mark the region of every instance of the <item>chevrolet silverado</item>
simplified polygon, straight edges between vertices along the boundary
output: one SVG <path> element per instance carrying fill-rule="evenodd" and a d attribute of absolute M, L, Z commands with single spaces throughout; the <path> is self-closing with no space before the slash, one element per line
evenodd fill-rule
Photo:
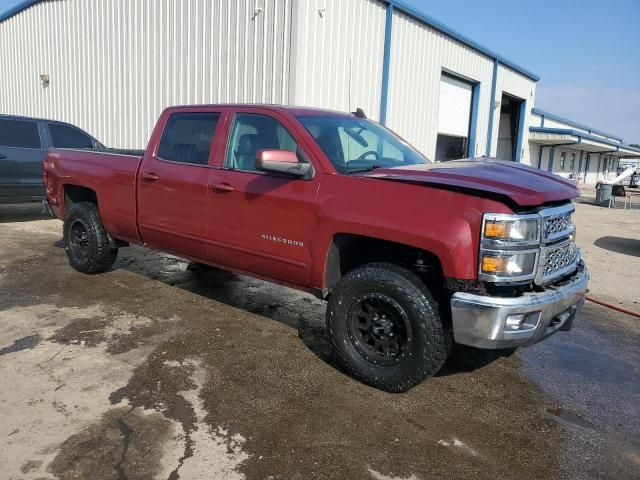
<path fill-rule="evenodd" d="M 347 114 L 317 109 L 258 105 L 171 106 L 161 114 L 145 152 L 51 149 L 44 162 L 45 209 L 63 221 L 66 252 L 72 268 L 89 275 L 110 269 L 120 248 L 133 243 L 177 255 L 196 262 L 263 279 L 308 292 L 327 300 L 327 328 L 337 360 L 351 375 L 386 391 L 405 391 L 441 369 L 454 343 L 485 349 L 506 349 L 534 344 L 559 330 L 569 330 L 586 294 L 588 274 L 575 243 L 572 199 L 580 193 L 575 186 L 559 177 L 516 163 L 484 157 L 434 164 L 392 132 L 360 114 Z"/>

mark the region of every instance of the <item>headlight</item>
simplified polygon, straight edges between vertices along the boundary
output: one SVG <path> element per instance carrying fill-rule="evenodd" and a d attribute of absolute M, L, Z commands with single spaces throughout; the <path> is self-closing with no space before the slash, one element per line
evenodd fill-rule
<path fill-rule="evenodd" d="M 516 246 L 535 245 L 539 243 L 540 236 L 539 219 L 539 215 L 517 215 L 495 214 L 485 214 L 483 218 L 482 233 L 482 238 L 483 244 L 509 246 L 509 245 Z"/>
<path fill-rule="evenodd" d="M 500 252 L 485 250 L 481 252 L 480 265 L 480 277 L 489 280 L 499 280 L 501 279 L 514 281 L 514 280 L 531 278 L 535 273 L 537 258 L 538 254 L 537 250 L 506 252 L 502 251 Z"/>
<path fill-rule="evenodd" d="M 492 282 L 516 282 L 530 280 L 535 277 L 539 253 L 541 231 L 539 214 L 527 214 L 523 215 L 487 213 L 483 215 L 479 261 L 479 279 Z"/>

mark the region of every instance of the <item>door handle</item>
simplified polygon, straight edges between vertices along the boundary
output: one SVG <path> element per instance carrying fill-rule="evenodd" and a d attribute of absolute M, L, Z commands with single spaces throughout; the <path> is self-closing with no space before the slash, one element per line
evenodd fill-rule
<path fill-rule="evenodd" d="M 219 192 L 230 192 L 234 191 L 234 187 L 227 183 L 220 183 L 216 184 L 213 184 L 213 189 Z"/>
<path fill-rule="evenodd" d="M 157 174 L 150 172 L 149 173 L 145 173 L 141 174 L 143 180 L 149 181 L 152 182 L 156 181 L 160 178 L 159 177 Z"/>
<path fill-rule="evenodd" d="M 8 157 L 4 154 L 0 154 L 0 159 L 5 159 Z"/>

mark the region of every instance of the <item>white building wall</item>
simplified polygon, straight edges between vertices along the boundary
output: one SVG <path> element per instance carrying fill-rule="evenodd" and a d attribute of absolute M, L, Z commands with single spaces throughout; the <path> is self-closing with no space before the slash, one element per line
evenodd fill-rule
<path fill-rule="evenodd" d="M 530 122 L 529 126 L 532 127 L 541 127 L 542 125 L 542 118 L 540 115 L 536 114 L 530 112 Z"/>
<path fill-rule="evenodd" d="M 289 102 L 296 105 L 326 108 L 344 111 L 355 111 L 356 107 L 362 108 L 370 119 L 379 120 L 386 9 L 385 3 L 373 0 L 304 0 L 294 2 L 294 13 L 292 51 L 292 94 Z"/>
<path fill-rule="evenodd" d="M 568 129 L 583 133 L 588 134 L 587 130 L 579 128 L 569 124 L 545 117 L 544 126 L 545 128 Z"/>
<path fill-rule="evenodd" d="M 200 103 L 245 102 L 288 103 L 289 58 L 292 0 L 66 0 L 39 3 L 0 24 L 0 113 L 43 117 L 70 122 L 92 133 L 108 146 L 144 148 L 159 113 L 169 105 Z M 39 74 L 50 74 L 50 85 L 44 89 L 40 83 Z"/>
<path fill-rule="evenodd" d="M 520 162 L 526 164 L 530 165 L 531 161 L 529 155 L 528 141 L 529 137 L 529 121 L 531 114 L 531 110 L 534 106 L 536 83 L 535 81 L 515 71 L 510 68 L 500 64 L 498 70 L 495 99 L 496 102 L 500 102 L 503 93 L 505 93 L 522 100 L 526 101 L 525 107 L 525 116 L 523 128 L 523 133 Z M 494 110 L 492 143 L 490 151 L 492 156 L 496 156 L 498 141 L 498 136 L 500 116 L 500 104 Z M 545 118 L 545 128 L 547 125 Z"/>
<path fill-rule="evenodd" d="M 396 10 L 393 17 L 387 113 L 387 125 L 402 135 L 407 141 L 415 146 L 429 158 L 434 158 L 436 145 L 440 78 L 443 70 L 481 83 L 476 138 L 475 155 L 484 155 L 486 146 L 487 130 L 493 66 L 493 61 L 482 54 L 411 17 Z"/>

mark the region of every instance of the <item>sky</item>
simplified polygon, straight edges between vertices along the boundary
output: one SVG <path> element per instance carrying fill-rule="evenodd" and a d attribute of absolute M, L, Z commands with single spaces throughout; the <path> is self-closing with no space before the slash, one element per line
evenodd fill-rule
<path fill-rule="evenodd" d="M 541 79 L 537 84 L 536 106 L 543 109 L 624 138 L 627 142 L 640 144 L 640 0 L 538 0 L 531 2 L 508 0 L 403 0 L 408 4 L 538 75 Z M 17 4 L 21 0 L 0 0 L 0 13 Z"/>
<path fill-rule="evenodd" d="M 405 2 L 539 76 L 535 102 L 537 107 L 624 138 L 627 142 L 640 144 L 640 0 L 538 0 L 531 2 L 508 0 L 405 0 Z"/>

